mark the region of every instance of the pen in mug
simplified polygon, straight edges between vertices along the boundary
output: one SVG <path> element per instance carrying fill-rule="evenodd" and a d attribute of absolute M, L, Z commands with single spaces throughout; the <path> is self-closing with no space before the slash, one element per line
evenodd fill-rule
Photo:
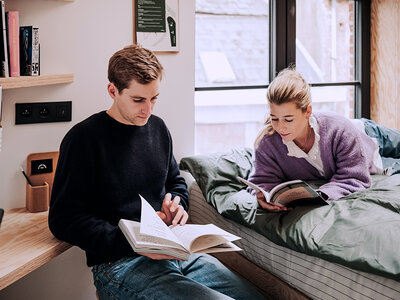
<path fill-rule="evenodd" d="M 4 209 L 0 209 L 0 225 L 2 220 L 4 213 Z"/>
<path fill-rule="evenodd" d="M 32 186 L 30 179 L 29 179 L 24 170 L 22 167 L 20 167 L 22 172 L 28 183 L 28 184 Z"/>

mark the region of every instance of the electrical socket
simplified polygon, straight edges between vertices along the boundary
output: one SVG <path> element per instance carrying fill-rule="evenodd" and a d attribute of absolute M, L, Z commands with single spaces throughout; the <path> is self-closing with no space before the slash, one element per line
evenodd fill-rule
<path fill-rule="evenodd" d="M 39 123 L 56 122 L 60 122 L 71 121 L 72 109 L 72 101 L 63 101 L 61 102 L 20 103 L 15 104 L 16 107 L 15 112 L 15 124 L 26 124 Z"/>

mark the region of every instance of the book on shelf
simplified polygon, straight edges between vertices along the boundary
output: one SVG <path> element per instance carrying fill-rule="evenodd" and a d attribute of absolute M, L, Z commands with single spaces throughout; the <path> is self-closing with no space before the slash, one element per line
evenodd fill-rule
<path fill-rule="evenodd" d="M 6 14 L 6 23 L 8 40 L 8 51 L 9 67 L 10 77 L 16 77 L 20 76 L 20 61 L 19 38 L 19 11 L 7 11 Z"/>
<path fill-rule="evenodd" d="M 3 95 L 2 91 L 2 87 L 0 84 L 0 126 L 1 128 L 2 114 L 2 93 Z"/>
<path fill-rule="evenodd" d="M 0 84 L 0 153 L 2 149 L 2 87 Z"/>
<path fill-rule="evenodd" d="M 156 253 L 168 255 L 184 260 L 188 259 L 191 253 L 211 253 L 233 251 L 238 251 L 242 250 L 231 242 L 241 238 L 211 224 L 204 225 L 194 224 L 189 224 L 172 226 L 167 226 L 161 219 L 149 203 L 140 195 L 142 205 L 141 210 L 141 222 L 124 219 L 120 220 L 118 225 L 135 252 L 142 253 Z"/>
<path fill-rule="evenodd" d="M 20 29 L 20 76 L 35 76 L 39 75 L 39 28 L 34 26 L 21 26 Z"/>
<path fill-rule="evenodd" d="M 0 59 L 1 73 L 1 77 L 9 77 L 8 56 L 7 47 L 8 49 L 6 22 L 5 6 L 5 2 L 4 1 L 0 1 L 0 9 L 1 7 L 0 16 L 0 42 L 1 40 L 0 49 Z"/>
<path fill-rule="evenodd" d="M 323 197 L 323 196 L 307 183 L 301 180 L 294 180 L 281 183 L 277 185 L 268 192 L 263 189 L 259 186 L 241 177 L 237 177 L 239 181 L 245 184 L 254 190 L 258 192 L 262 192 L 267 202 L 281 206 L 292 207 L 299 205 L 313 205 L 318 204 L 323 205 L 327 205 L 328 203 Z"/>

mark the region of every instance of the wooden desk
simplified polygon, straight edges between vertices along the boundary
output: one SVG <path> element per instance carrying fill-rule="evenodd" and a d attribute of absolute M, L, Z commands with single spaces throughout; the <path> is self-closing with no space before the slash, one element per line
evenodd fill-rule
<path fill-rule="evenodd" d="M 31 213 L 24 208 L 18 208 L 7 211 L 5 211 L 3 221 L 0 228 L 0 290 L 10 285 L 14 282 L 41 266 L 62 253 L 71 247 L 68 243 L 62 242 L 56 239 L 49 230 L 47 221 L 49 212 Z"/>

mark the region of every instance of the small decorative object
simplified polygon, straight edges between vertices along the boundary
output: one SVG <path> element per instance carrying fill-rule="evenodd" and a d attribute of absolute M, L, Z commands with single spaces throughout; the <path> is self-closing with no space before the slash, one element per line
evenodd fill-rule
<path fill-rule="evenodd" d="M 179 4 L 178 0 L 133 0 L 134 14 L 134 41 L 144 47 L 156 52 L 179 52 Z"/>

